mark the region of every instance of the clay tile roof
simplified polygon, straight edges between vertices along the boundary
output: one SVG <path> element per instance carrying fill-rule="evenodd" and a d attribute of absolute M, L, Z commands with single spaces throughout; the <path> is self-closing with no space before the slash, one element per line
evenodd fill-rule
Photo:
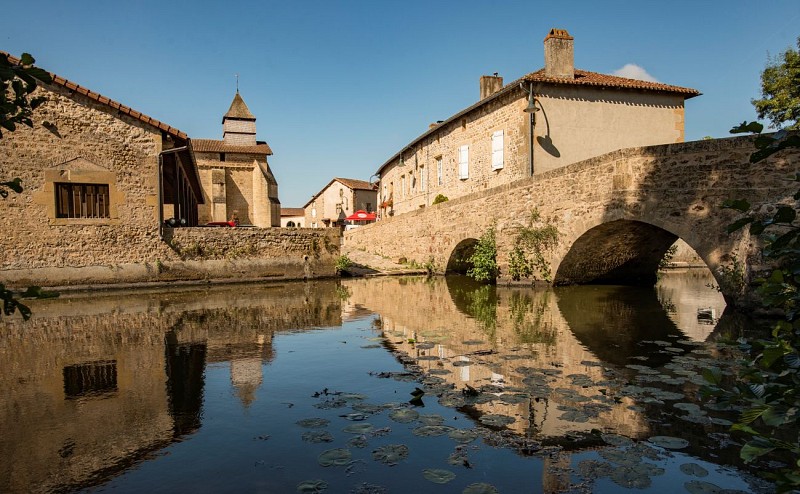
<path fill-rule="evenodd" d="M 338 178 L 333 179 L 338 181 L 351 189 L 364 190 L 373 190 L 374 188 L 369 182 L 361 180 L 356 179 Z"/>
<path fill-rule="evenodd" d="M 302 216 L 305 214 L 305 210 L 302 208 L 281 208 L 281 216 Z"/>
<path fill-rule="evenodd" d="M 255 120 L 256 118 L 250 111 L 240 95 L 237 91 L 232 102 L 230 107 L 228 111 L 223 118 L 246 119 L 251 120 Z"/>
<path fill-rule="evenodd" d="M 189 137 L 183 132 L 160 121 L 136 111 L 96 92 L 90 90 L 55 74 L 50 73 L 52 80 L 52 84 L 61 86 L 74 93 L 78 93 L 90 99 L 107 106 L 119 112 L 130 116 L 145 123 L 153 126 L 166 133 L 185 140 Z M 22 62 L 19 59 L 1 50 L 0 55 L 6 56 L 12 64 L 18 64 Z"/>
<path fill-rule="evenodd" d="M 654 82 L 645 81 L 609 75 L 577 69 L 574 70 L 575 78 L 571 79 L 549 77 L 545 75 L 545 69 L 541 69 L 526 75 L 514 83 L 509 84 L 509 86 L 514 85 L 518 82 L 526 81 L 533 82 L 542 82 L 554 84 L 585 86 L 592 86 L 608 88 L 631 89 L 675 93 L 685 95 L 687 99 L 702 94 L 695 89 Z"/>
<path fill-rule="evenodd" d="M 239 146 L 226 144 L 223 140 L 203 139 L 192 139 L 194 152 L 233 153 L 270 155 L 274 154 L 267 143 L 259 141 L 255 146 Z"/>

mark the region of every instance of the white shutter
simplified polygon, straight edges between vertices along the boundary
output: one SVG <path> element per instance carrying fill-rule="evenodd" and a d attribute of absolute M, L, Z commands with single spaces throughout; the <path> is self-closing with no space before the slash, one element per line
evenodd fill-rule
<path fill-rule="evenodd" d="M 504 130 L 500 130 L 492 134 L 492 170 L 502 169 L 504 165 Z"/>
<path fill-rule="evenodd" d="M 469 149 L 468 145 L 462 145 L 459 149 L 459 179 L 465 179 L 469 178 L 469 165 L 468 167 L 469 159 Z"/>

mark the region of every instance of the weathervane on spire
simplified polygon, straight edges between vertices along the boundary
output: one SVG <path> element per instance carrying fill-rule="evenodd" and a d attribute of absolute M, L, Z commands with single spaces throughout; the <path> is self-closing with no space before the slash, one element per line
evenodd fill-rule
<path fill-rule="evenodd" d="M 239 91 L 239 74 L 237 73 L 235 74 L 236 82 L 236 92 L 238 95 Z"/>

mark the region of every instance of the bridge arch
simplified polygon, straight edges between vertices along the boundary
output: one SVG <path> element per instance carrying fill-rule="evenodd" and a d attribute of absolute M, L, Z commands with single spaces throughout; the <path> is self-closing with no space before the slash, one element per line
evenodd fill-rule
<path fill-rule="evenodd" d="M 468 270 L 472 267 L 472 263 L 468 261 L 469 257 L 473 254 L 478 241 L 476 238 L 467 237 L 458 242 L 452 249 L 447 260 L 445 271 L 447 273 L 466 274 Z"/>
<path fill-rule="evenodd" d="M 655 285 L 659 265 L 667 251 L 679 237 L 666 229 L 639 220 L 616 220 L 600 224 L 586 231 L 573 241 L 558 265 L 554 279 L 555 285 L 588 284 Z"/>

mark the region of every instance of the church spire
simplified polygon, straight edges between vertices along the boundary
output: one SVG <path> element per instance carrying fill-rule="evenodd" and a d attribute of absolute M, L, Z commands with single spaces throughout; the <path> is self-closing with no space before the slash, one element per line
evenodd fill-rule
<path fill-rule="evenodd" d="M 237 86 L 237 91 L 235 95 L 228 111 L 223 117 L 222 121 L 223 127 L 223 139 L 226 144 L 235 145 L 256 145 L 256 117 L 252 114 L 239 93 Z"/>

